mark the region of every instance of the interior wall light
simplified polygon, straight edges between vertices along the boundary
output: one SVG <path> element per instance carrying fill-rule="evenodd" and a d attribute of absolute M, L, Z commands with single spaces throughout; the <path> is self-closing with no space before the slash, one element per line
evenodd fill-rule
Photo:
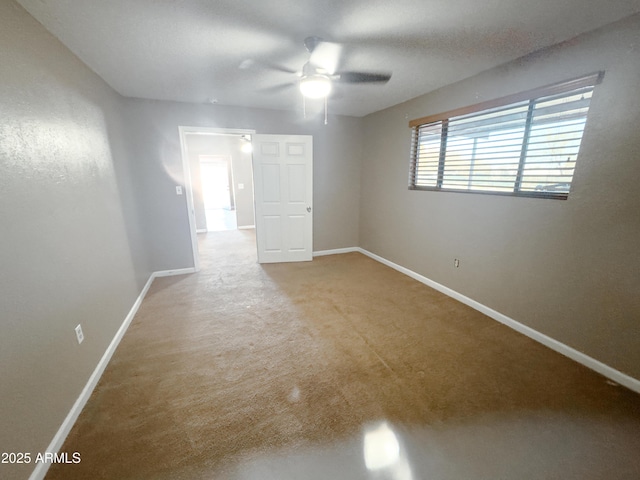
<path fill-rule="evenodd" d="M 253 149 L 252 146 L 251 139 L 244 135 L 241 138 L 242 142 L 241 149 L 242 152 L 247 153 L 251 153 Z"/>

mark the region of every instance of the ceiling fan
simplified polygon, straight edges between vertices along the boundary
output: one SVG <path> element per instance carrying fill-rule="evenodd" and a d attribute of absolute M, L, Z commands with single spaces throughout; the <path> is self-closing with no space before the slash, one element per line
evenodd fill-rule
<path fill-rule="evenodd" d="M 387 83 L 391 77 L 391 73 L 376 72 L 338 71 L 338 67 L 343 47 L 337 43 L 324 41 L 321 37 L 310 36 L 304 40 L 304 44 L 310 55 L 307 63 L 303 66 L 299 83 L 300 89 L 303 95 L 308 98 L 326 98 L 331 91 L 333 82 L 346 83 Z"/>
<path fill-rule="evenodd" d="M 325 125 L 327 122 L 327 99 L 331 92 L 334 83 L 344 83 L 351 84 L 372 83 L 383 84 L 389 82 L 392 73 L 384 72 L 340 71 L 338 67 L 341 59 L 342 45 L 334 42 L 329 42 L 315 36 L 311 36 L 304 39 L 304 44 L 309 54 L 309 60 L 305 63 L 300 71 L 295 71 L 275 65 L 261 64 L 269 68 L 295 74 L 300 78 L 296 81 L 304 99 L 325 99 Z M 262 91 L 274 92 L 292 85 L 291 81 L 285 84 L 273 86 Z M 239 67 L 245 69 L 259 62 L 251 60 L 245 60 Z"/>

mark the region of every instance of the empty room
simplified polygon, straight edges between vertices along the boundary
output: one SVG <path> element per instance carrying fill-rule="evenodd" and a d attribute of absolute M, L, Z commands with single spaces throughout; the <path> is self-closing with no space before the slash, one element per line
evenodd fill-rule
<path fill-rule="evenodd" d="M 639 479 L 640 467 L 640 0 L 333 1 L 251 0 L 0 0 L 0 478 L 9 480 L 330 479 L 446 480 L 541 479 Z"/>

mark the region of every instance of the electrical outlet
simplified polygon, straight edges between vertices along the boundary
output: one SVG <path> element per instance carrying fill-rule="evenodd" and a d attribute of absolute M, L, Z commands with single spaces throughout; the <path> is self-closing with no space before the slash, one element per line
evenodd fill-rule
<path fill-rule="evenodd" d="M 75 331 L 78 343 L 80 344 L 83 342 L 84 338 L 83 332 L 80 324 L 79 324 L 75 327 Z"/>
<path fill-rule="evenodd" d="M 454 266 L 455 268 L 459 268 L 459 259 L 455 258 L 457 259 L 454 259 Z"/>

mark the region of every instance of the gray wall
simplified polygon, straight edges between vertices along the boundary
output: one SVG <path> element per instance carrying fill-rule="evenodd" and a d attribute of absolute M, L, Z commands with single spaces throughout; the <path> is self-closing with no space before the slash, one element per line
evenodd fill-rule
<path fill-rule="evenodd" d="M 185 196 L 175 195 L 175 184 L 183 184 L 178 125 L 254 129 L 262 133 L 313 134 L 316 141 L 314 175 L 316 205 L 314 242 L 317 250 L 358 245 L 359 180 L 362 138 L 361 119 L 332 117 L 327 128 L 316 120 L 302 121 L 295 113 L 126 99 L 119 96 L 12 0 L 0 4 L 0 224 L 0 386 L 0 452 L 42 452 L 49 445 L 135 301 L 152 271 L 192 266 Z M 27 478 L 34 465 L 0 466 L 1 479 Z M 76 343 L 74 327 L 81 322 L 86 337 L 82 346 Z"/>
<path fill-rule="evenodd" d="M 314 250 L 321 250 L 357 246 L 359 227 L 360 169 L 362 142 L 362 119 L 350 117 L 330 116 L 326 127 L 318 118 L 302 120 L 298 112 L 290 112 L 210 105 L 200 105 L 137 99 L 127 99 L 125 109 L 136 154 L 136 165 L 145 172 L 138 186 L 144 202 L 145 229 L 150 238 L 149 253 L 153 270 L 167 270 L 193 266 L 192 254 L 186 210 L 186 197 L 175 195 L 175 186 L 184 183 L 178 130 L 178 126 L 248 129 L 267 134 L 309 134 L 314 136 Z"/>
<path fill-rule="evenodd" d="M 254 226 L 253 174 L 252 169 L 252 158 L 251 153 L 241 152 L 242 141 L 239 136 L 217 135 L 187 134 L 187 145 L 193 189 L 196 224 L 198 229 L 206 229 L 206 221 L 200 173 L 200 155 L 226 155 L 230 160 L 235 193 L 235 211 L 237 219 L 237 227 L 243 227 Z M 243 184 L 245 189 L 239 189 L 238 184 Z"/>
<path fill-rule="evenodd" d="M 430 278 L 636 378 L 640 378 L 640 138 L 638 127 L 640 123 L 640 16 L 635 17 L 444 88 L 365 118 L 365 148 L 363 157 L 360 238 L 360 246 Z M 407 120 L 442 112 L 597 71 L 606 70 L 604 82 L 596 87 L 569 200 L 565 201 L 407 190 L 410 132 Z M 460 258 L 460 269 L 453 268 L 453 258 Z"/>
<path fill-rule="evenodd" d="M 123 100 L 13 1 L 1 1 L 0 6 L 0 374 L 0 452 L 44 452 L 135 301 L 150 273 L 137 208 L 120 110 Z M 27 479 L 35 465 L 1 465 L 0 479 Z M 74 327 L 81 322 L 86 337 L 82 346 L 76 343 Z"/>
<path fill-rule="evenodd" d="M 640 267 L 640 197 L 638 186 L 640 175 L 640 95 L 636 94 L 640 75 L 640 16 L 362 119 L 331 116 L 327 127 L 316 119 L 305 121 L 296 113 L 207 105 L 192 105 L 121 98 L 11 0 L 0 5 L 0 329 L 0 451 L 42 452 L 56 433 L 152 271 L 188 267 L 192 261 L 185 196 L 175 195 L 175 184 L 183 184 L 178 126 L 255 129 L 259 133 L 313 134 L 314 138 L 314 250 L 361 246 L 439 282 L 633 376 L 640 379 L 640 302 L 638 274 Z M 567 201 L 407 191 L 409 120 L 599 70 L 607 70 L 605 80 L 595 93 L 572 192 Z M 1 479 L 27 478 L 34 465 L 0 466 Z M 73 329 L 79 322 L 84 326 L 85 342 L 77 346 Z M 453 257 L 461 259 L 460 269 L 453 269 Z"/>

